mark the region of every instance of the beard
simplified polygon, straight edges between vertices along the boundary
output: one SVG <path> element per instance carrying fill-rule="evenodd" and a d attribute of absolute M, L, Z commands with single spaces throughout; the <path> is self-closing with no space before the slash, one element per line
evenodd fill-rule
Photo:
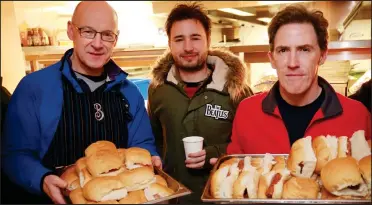
<path fill-rule="evenodd" d="M 185 72 L 194 72 L 202 70 L 206 64 L 207 56 L 208 53 L 206 52 L 199 56 L 198 58 L 196 62 L 197 63 L 191 63 L 184 60 L 179 57 L 174 58 L 174 63 L 176 67 L 177 68 Z"/>

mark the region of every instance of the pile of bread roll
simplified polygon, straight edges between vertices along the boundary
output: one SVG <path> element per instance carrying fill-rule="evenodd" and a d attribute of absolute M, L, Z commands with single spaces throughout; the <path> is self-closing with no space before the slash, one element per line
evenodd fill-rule
<path fill-rule="evenodd" d="M 366 141 L 363 130 L 358 130 L 349 138 L 344 136 L 340 137 L 332 136 L 318 136 L 313 139 L 309 136 L 298 140 L 293 144 L 287 159 L 283 156 L 279 155 L 275 156 L 267 153 L 263 157 L 247 156 L 243 158 L 233 157 L 221 163 L 218 168 L 211 176 L 210 193 L 213 198 L 220 199 L 248 199 L 332 199 L 371 199 L 371 147 L 370 140 Z"/>
<path fill-rule="evenodd" d="M 70 197 L 72 204 L 139 204 L 172 195 L 174 191 L 168 187 L 166 180 L 162 176 L 155 174 L 151 159 L 150 153 L 145 149 L 137 147 L 132 147 L 127 149 L 117 148 L 112 142 L 106 141 L 97 141 L 85 149 L 85 156 L 77 160 L 75 164 L 69 167 L 60 177 L 68 183 L 65 194 Z"/>

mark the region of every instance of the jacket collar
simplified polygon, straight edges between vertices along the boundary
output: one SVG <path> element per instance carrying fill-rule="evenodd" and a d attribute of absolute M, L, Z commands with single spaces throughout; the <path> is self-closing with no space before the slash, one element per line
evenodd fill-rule
<path fill-rule="evenodd" d="M 231 99 L 234 104 L 238 105 L 238 103 L 250 93 L 250 89 L 246 78 L 247 74 L 247 68 L 244 62 L 235 55 L 228 50 L 216 49 L 212 49 L 208 51 L 207 64 L 212 65 L 213 69 L 212 77 L 212 81 L 207 85 L 207 88 L 219 91 L 222 91 L 229 94 Z M 178 84 L 178 81 L 175 76 L 175 71 L 174 60 L 169 50 L 167 50 L 157 61 L 152 68 L 152 79 L 149 87 L 154 89 L 159 86 L 167 82 L 173 82 L 174 84 Z"/>
<path fill-rule="evenodd" d="M 220 58 L 216 56 L 208 56 L 207 59 L 207 63 L 209 66 L 210 64 L 213 69 L 212 77 L 212 81 L 207 85 L 207 88 L 216 90 L 220 92 L 224 92 L 224 88 L 226 83 L 226 76 L 229 69 L 229 68 L 224 61 Z M 170 71 L 168 72 L 166 80 L 173 83 L 177 85 L 179 83 L 176 77 L 176 68 L 174 64 L 171 67 Z"/>
<path fill-rule="evenodd" d="M 325 93 L 325 97 L 324 101 L 321 106 L 321 110 L 323 114 L 324 118 L 335 116 L 343 112 L 343 109 L 336 92 L 333 88 L 326 80 L 319 76 L 318 77 L 318 84 L 324 89 Z M 270 114 L 274 114 L 274 112 L 277 107 L 277 103 L 275 97 L 276 93 L 279 89 L 278 90 L 279 85 L 279 81 L 277 81 L 263 100 L 262 103 L 262 108 L 263 112 Z"/>
<path fill-rule="evenodd" d="M 106 82 L 107 80 L 108 84 L 106 90 L 110 89 L 115 85 L 122 82 L 127 78 L 128 74 L 128 73 L 125 72 L 118 66 L 115 63 L 111 58 L 104 66 L 104 68 L 108 76 Z M 73 86 L 77 92 L 83 92 L 83 91 L 78 82 L 75 74 L 72 69 L 71 64 L 70 58 L 73 53 L 73 48 L 72 48 L 68 50 L 67 50 L 61 60 L 62 64 L 60 68 L 60 69 L 62 73 Z"/>

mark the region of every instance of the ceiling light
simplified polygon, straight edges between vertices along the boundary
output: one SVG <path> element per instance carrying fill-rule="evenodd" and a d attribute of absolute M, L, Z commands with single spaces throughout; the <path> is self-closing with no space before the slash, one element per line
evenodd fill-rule
<path fill-rule="evenodd" d="M 267 17 L 260 17 L 262 18 L 257 18 L 257 20 L 268 23 L 271 21 L 271 18 Z"/>
<path fill-rule="evenodd" d="M 218 9 L 218 10 L 229 13 L 234 14 L 240 16 L 254 16 L 254 14 L 247 12 L 236 9 L 230 8 L 220 8 L 222 9 Z"/>

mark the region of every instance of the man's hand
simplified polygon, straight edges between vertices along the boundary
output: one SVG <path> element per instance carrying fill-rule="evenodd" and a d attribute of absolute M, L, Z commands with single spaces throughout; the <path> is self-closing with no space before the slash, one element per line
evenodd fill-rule
<path fill-rule="evenodd" d="M 154 166 L 160 169 L 161 171 L 162 167 L 162 162 L 160 157 L 158 156 L 152 156 L 152 162 L 153 166 Z"/>
<path fill-rule="evenodd" d="M 191 153 L 188 155 L 189 159 L 185 160 L 186 167 L 191 168 L 197 169 L 201 169 L 204 166 L 206 157 L 206 152 L 203 148 L 203 150 L 195 153 Z"/>
<path fill-rule="evenodd" d="M 67 182 L 66 182 L 59 177 L 55 175 L 49 175 L 45 177 L 43 183 L 43 190 L 55 204 L 66 204 L 66 202 L 62 194 L 61 189 L 63 189 L 67 187 Z"/>

